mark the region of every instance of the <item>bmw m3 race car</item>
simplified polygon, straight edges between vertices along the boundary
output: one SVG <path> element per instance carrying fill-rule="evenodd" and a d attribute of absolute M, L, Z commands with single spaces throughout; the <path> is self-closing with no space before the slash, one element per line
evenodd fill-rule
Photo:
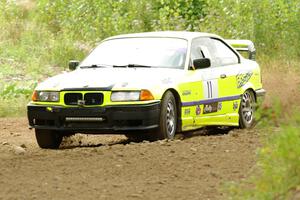
<path fill-rule="evenodd" d="M 34 128 L 38 145 L 42 148 L 58 148 L 64 136 L 80 133 L 92 134 L 113 133 L 120 133 L 130 137 L 147 134 L 156 139 L 173 139 L 176 133 L 200 128 L 204 126 L 234 126 L 244 128 L 253 126 L 255 109 L 257 98 L 264 95 L 265 91 L 262 86 L 260 66 L 254 61 L 255 50 L 252 42 L 247 40 L 225 40 L 218 36 L 213 34 L 194 32 L 176 32 L 168 31 L 131 34 L 115 36 L 104 40 L 81 62 L 77 61 L 70 61 L 69 67 L 72 71 L 49 78 L 36 87 L 32 96 L 32 100 L 27 107 L 30 128 Z M 248 51 L 250 60 L 243 57 L 238 51 Z"/>

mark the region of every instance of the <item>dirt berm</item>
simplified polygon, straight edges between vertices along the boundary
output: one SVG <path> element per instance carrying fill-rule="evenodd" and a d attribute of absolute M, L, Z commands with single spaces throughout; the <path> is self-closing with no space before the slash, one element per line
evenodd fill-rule
<path fill-rule="evenodd" d="M 46 150 L 38 148 L 34 136 L 34 131 L 28 129 L 26 118 L 0 118 L 0 199 L 222 199 L 226 198 L 222 191 L 227 183 L 231 181 L 238 181 L 248 176 L 255 164 L 256 150 L 259 144 L 258 137 L 256 130 L 232 130 L 228 132 L 220 130 L 207 131 L 203 130 L 179 136 L 175 141 L 165 141 L 133 143 L 129 141 L 123 136 L 100 135 L 96 136 L 77 135 L 64 140 L 59 150 Z"/>

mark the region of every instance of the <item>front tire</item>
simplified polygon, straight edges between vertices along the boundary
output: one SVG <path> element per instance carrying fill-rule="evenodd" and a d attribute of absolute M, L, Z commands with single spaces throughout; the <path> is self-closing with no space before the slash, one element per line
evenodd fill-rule
<path fill-rule="evenodd" d="M 256 102 L 254 94 L 252 91 L 247 90 L 242 96 L 242 97 L 239 110 L 239 127 L 243 129 L 253 127 L 255 122 L 254 117 L 255 110 L 256 106 Z"/>
<path fill-rule="evenodd" d="M 177 110 L 176 101 L 174 96 L 171 91 L 167 91 L 164 96 L 162 100 L 160 115 L 160 124 L 159 129 L 157 133 L 157 139 L 174 139 L 175 133 L 176 133 L 177 123 L 177 119 L 178 115 L 177 114 Z"/>
<path fill-rule="evenodd" d="M 58 149 L 62 141 L 63 135 L 58 133 L 57 131 L 49 130 L 39 129 L 35 129 L 35 134 L 37 142 L 40 148 L 51 149 Z"/>

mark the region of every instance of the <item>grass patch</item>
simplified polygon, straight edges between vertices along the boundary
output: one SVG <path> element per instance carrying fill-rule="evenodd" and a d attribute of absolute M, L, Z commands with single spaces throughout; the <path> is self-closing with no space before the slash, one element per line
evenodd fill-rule
<path fill-rule="evenodd" d="M 25 108 L 28 103 L 28 98 L 25 96 L 19 96 L 21 97 L 10 99 L 1 99 L 0 104 L 0 117 L 13 117 L 26 116 L 26 112 L 27 112 Z"/>
<path fill-rule="evenodd" d="M 300 118 L 299 99 L 300 84 L 292 79 L 287 71 L 281 74 L 281 68 L 278 72 L 278 65 L 274 66 L 270 66 L 273 70 L 270 75 L 275 77 L 274 81 L 268 82 L 267 87 L 272 87 L 273 91 L 270 89 L 266 100 L 263 102 L 261 107 L 257 110 L 256 117 L 258 121 L 256 128 L 260 134 L 261 146 L 257 151 L 257 163 L 251 170 L 249 176 L 239 182 L 225 183 L 225 193 L 227 193 L 228 199 L 237 200 L 256 200 L 291 199 L 295 200 L 300 198 Z M 276 95 L 272 92 L 281 91 Z M 278 86 L 283 83 L 283 87 Z M 291 91 L 295 88 L 295 93 Z M 286 86 L 287 83 L 290 87 Z M 294 76 L 298 77 L 298 74 Z M 280 90 L 282 87 L 284 90 Z"/>
<path fill-rule="evenodd" d="M 37 83 L 66 69 L 68 61 L 75 58 L 80 59 L 84 57 L 86 50 L 78 47 L 78 42 L 74 42 L 73 38 L 63 32 L 57 33 L 53 33 L 48 26 L 42 23 L 37 23 L 37 16 L 34 15 L 36 9 L 33 1 L 23 1 L 24 5 L 11 2 L 7 3 L 0 1 L 0 7 L 3 11 L 0 15 L 0 103 L 0 117 L 15 116 L 24 116 L 26 113 L 26 105 L 30 100 L 31 94 Z M 32 6 L 28 6 L 28 3 L 33 3 Z"/>
<path fill-rule="evenodd" d="M 300 126 L 300 116 L 299 112 L 295 112 L 290 118 L 288 123 L 283 123 L 277 128 L 271 127 L 263 129 L 263 132 L 268 133 L 263 135 L 263 147 L 258 152 L 258 161 L 255 168 L 256 170 L 253 175 L 240 183 L 231 184 L 229 188 L 231 199 L 262 199 L 266 200 L 270 199 L 300 199 L 300 193 L 300 134 L 299 130 Z"/>

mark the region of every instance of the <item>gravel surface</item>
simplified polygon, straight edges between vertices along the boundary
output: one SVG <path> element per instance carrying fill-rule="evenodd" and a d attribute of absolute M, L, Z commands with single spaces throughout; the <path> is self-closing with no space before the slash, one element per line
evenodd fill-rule
<path fill-rule="evenodd" d="M 226 183 L 233 181 L 239 181 L 248 176 L 254 168 L 256 157 L 256 150 L 259 145 L 259 138 L 257 130 L 236 130 L 226 131 L 218 129 L 210 130 L 201 130 L 182 135 L 178 135 L 176 140 L 170 141 L 165 140 L 153 142 L 146 141 L 139 143 L 130 142 L 126 137 L 118 135 L 84 135 L 80 134 L 64 139 L 59 150 L 45 150 L 38 147 L 35 140 L 34 131 L 28 129 L 26 118 L 0 118 L 0 199 L 227 199 L 224 190 Z"/>

